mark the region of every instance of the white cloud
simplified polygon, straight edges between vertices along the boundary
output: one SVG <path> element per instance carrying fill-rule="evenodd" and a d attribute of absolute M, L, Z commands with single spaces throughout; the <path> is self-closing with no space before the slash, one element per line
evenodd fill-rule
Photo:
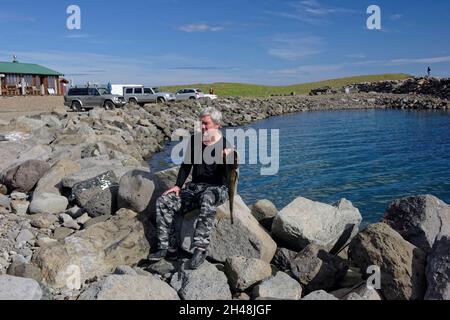
<path fill-rule="evenodd" d="M 287 3 L 288 7 L 288 11 L 266 11 L 266 13 L 277 16 L 295 20 L 306 23 L 313 24 L 319 24 L 327 21 L 330 16 L 334 15 L 354 13 L 354 10 L 340 7 L 332 7 L 323 5 L 319 1 L 315 0 L 306 0 L 302 1 L 292 2 Z"/>
<path fill-rule="evenodd" d="M 179 27 L 179 30 L 190 33 L 195 32 L 215 32 L 224 30 L 224 27 L 220 26 L 213 26 L 203 23 L 199 23 L 197 24 L 192 24 L 184 25 Z"/>
<path fill-rule="evenodd" d="M 389 15 L 389 19 L 394 21 L 397 20 L 398 20 L 404 17 L 402 16 L 404 15 L 400 14 L 396 13 L 398 14 L 394 14 L 390 16 Z"/>
<path fill-rule="evenodd" d="M 269 41 L 273 42 L 269 45 L 271 46 L 267 51 L 268 54 L 277 58 L 285 60 L 292 60 L 290 61 L 299 60 L 320 53 L 324 51 L 324 46 L 322 38 L 314 36 L 308 36 L 284 35 L 277 35 L 270 40 Z"/>

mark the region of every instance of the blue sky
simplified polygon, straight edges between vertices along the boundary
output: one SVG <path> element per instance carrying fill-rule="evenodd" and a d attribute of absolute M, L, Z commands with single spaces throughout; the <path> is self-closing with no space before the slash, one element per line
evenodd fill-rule
<path fill-rule="evenodd" d="M 450 28 L 450 1 L 441 0 L 433 1 L 298 0 L 224 0 L 220 1 L 186 0 L 131 0 L 127 1 L 85 0 L 75 1 L 51 0 L 2 1 L 0 9 L 0 61 L 10 61 L 13 53 L 23 62 L 39 63 L 59 71 L 77 83 L 87 82 L 140 83 L 156 85 L 220 82 L 240 82 L 278 85 L 299 83 L 353 75 L 403 72 L 418 75 L 424 74 L 430 65 L 435 76 L 450 76 L 450 43 L 448 35 Z M 372 4 L 380 5 L 382 30 L 367 30 L 367 7 Z M 66 29 L 67 7 L 73 4 L 81 7 L 81 30 Z"/>

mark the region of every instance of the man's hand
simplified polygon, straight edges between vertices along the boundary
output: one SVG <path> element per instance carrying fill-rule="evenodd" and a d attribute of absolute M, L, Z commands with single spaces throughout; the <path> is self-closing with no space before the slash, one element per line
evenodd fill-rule
<path fill-rule="evenodd" d="M 177 196 L 180 196 L 180 193 L 181 189 L 177 186 L 174 187 L 168 190 L 163 194 L 164 196 L 174 192 L 174 194 L 175 192 Z"/>

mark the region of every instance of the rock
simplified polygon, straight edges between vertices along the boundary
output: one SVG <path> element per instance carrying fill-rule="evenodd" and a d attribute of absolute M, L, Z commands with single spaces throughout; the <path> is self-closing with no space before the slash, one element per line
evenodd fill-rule
<path fill-rule="evenodd" d="M 20 117 L 13 119 L 12 122 L 13 122 L 17 125 L 22 127 L 27 128 L 32 131 L 37 130 L 41 128 L 46 126 L 46 124 L 44 121 L 36 119 L 29 118 L 25 116 L 20 116 Z"/>
<path fill-rule="evenodd" d="M 29 149 L 21 152 L 18 154 L 17 161 L 19 162 L 23 162 L 29 160 L 35 160 L 46 161 L 50 159 L 50 155 L 52 151 L 51 147 L 38 144 L 33 146 Z"/>
<path fill-rule="evenodd" d="M 76 222 L 79 224 L 84 226 L 90 219 L 91 221 L 91 219 L 87 213 L 84 214 L 76 219 Z"/>
<path fill-rule="evenodd" d="M 26 229 L 22 229 L 17 236 L 15 240 L 19 243 L 24 242 L 26 242 L 34 239 L 35 237 L 33 233 L 30 230 Z"/>
<path fill-rule="evenodd" d="M 330 294 L 329 294 L 323 290 L 320 290 L 312 292 L 306 296 L 302 299 L 300 300 L 317 300 L 321 301 L 330 300 L 338 300 L 337 298 Z"/>
<path fill-rule="evenodd" d="M 28 201 L 20 200 L 14 200 L 12 201 L 11 202 L 11 206 L 12 212 L 18 215 L 26 215 L 28 211 L 29 205 L 30 204 Z"/>
<path fill-rule="evenodd" d="M 40 237 L 37 241 L 37 246 L 40 247 L 45 247 L 53 245 L 59 242 L 57 241 L 59 240 L 48 238 L 50 237 Z"/>
<path fill-rule="evenodd" d="M 10 196 L 12 200 L 20 200 L 18 201 L 22 200 L 26 201 L 28 198 L 27 194 L 22 192 L 13 191 Z"/>
<path fill-rule="evenodd" d="M 338 257 L 331 255 L 323 249 L 316 245 L 310 244 L 298 254 L 296 256 L 291 262 L 291 270 L 293 275 L 305 288 L 307 292 L 311 292 L 321 289 L 325 290 L 332 289 L 346 274 L 348 269 L 348 265 L 345 261 Z"/>
<path fill-rule="evenodd" d="M 273 220 L 278 213 L 278 210 L 272 202 L 268 200 L 264 199 L 265 200 L 260 200 L 253 205 L 251 209 L 252 214 L 258 221 L 263 226 L 268 230 L 270 231 Z"/>
<path fill-rule="evenodd" d="M 428 253 L 433 246 L 435 240 L 443 236 L 450 236 L 450 206 L 432 195 L 421 195 L 423 196 L 410 197 L 394 201 L 389 206 L 386 211 L 383 221 L 389 225 L 401 235 L 406 240 Z"/>
<path fill-rule="evenodd" d="M 72 161 L 64 159 L 61 159 L 53 165 L 49 171 L 45 173 L 38 183 L 33 194 L 33 198 L 38 196 L 44 193 L 52 193 L 58 195 L 62 194 L 61 193 L 62 186 L 61 182 L 63 178 L 69 175 L 81 171 L 81 166 Z"/>
<path fill-rule="evenodd" d="M 154 276 L 128 275 L 110 275 L 96 285 L 96 289 L 84 293 L 80 296 L 80 300 L 180 300 L 175 290 L 166 283 Z"/>
<path fill-rule="evenodd" d="M 114 272 L 114 274 L 119 275 L 138 275 L 138 274 L 133 268 L 129 266 L 121 265 L 122 266 L 117 266 Z"/>
<path fill-rule="evenodd" d="M 11 168 L 7 169 L 2 174 L 3 177 L 2 182 L 8 188 L 9 192 L 16 191 L 24 192 L 26 193 L 32 190 L 36 184 L 46 172 L 50 169 L 50 165 L 42 161 L 36 160 L 28 160 Z"/>
<path fill-rule="evenodd" d="M 162 276 L 166 276 L 166 275 L 175 273 L 177 271 L 181 264 L 179 261 L 170 261 L 163 259 L 149 266 L 148 269 L 150 272 L 158 274 Z"/>
<path fill-rule="evenodd" d="M 272 225 L 272 234 L 293 249 L 299 251 L 311 243 L 324 247 L 329 251 L 335 253 L 347 243 L 357 232 L 362 219 L 358 209 L 353 206 L 349 200 L 342 199 L 332 206 L 299 197 L 279 212 L 275 218 Z"/>
<path fill-rule="evenodd" d="M 253 290 L 253 298 L 273 298 L 291 300 L 300 300 L 302 296 L 302 288 L 299 283 L 284 272 L 277 272 L 275 275 L 268 279 L 255 286 Z"/>
<path fill-rule="evenodd" d="M 6 195 L 8 194 L 8 190 L 6 186 L 2 184 L 0 184 L 0 194 L 2 195 Z"/>
<path fill-rule="evenodd" d="M 100 191 L 93 196 L 83 207 L 89 215 L 91 217 L 96 217 L 106 215 L 111 215 L 116 213 L 118 207 L 117 204 L 117 198 L 119 187 L 118 185 L 114 185 Z"/>
<path fill-rule="evenodd" d="M 51 229 L 51 228 L 58 220 L 57 216 L 47 213 L 39 213 L 41 214 L 36 214 L 31 216 L 31 220 L 30 222 L 33 227 L 43 229 Z"/>
<path fill-rule="evenodd" d="M 87 229 L 99 223 L 105 222 L 112 218 L 112 216 L 110 215 L 103 215 L 105 216 L 100 216 L 93 218 L 89 219 L 84 225 L 84 229 Z"/>
<path fill-rule="evenodd" d="M 2 207 L 8 210 L 12 209 L 11 208 L 11 202 L 10 198 L 2 194 L 0 194 L 0 207 Z"/>
<path fill-rule="evenodd" d="M 16 263 L 12 262 L 7 271 L 9 275 L 18 277 L 34 279 L 38 282 L 42 282 L 42 277 L 40 269 L 35 266 L 31 264 L 21 263 Z"/>
<path fill-rule="evenodd" d="M 89 180 L 104 174 L 110 171 L 112 171 L 119 180 L 127 171 L 137 168 L 124 167 L 122 164 L 114 166 L 101 166 L 91 167 L 87 169 L 82 169 L 84 170 L 69 175 L 62 179 L 61 183 L 64 188 L 69 188 L 69 189 L 73 188 L 76 184 Z"/>
<path fill-rule="evenodd" d="M 123 209 L 107 221 L 98 223 L 87 229 L 78 232 L 64 239 L 64 241 L 50 247 L 40 248 L 33 257 L 34 263 L 42 269 L 44 280 L 48 285 L 54 288 L 65 288 L 68 274 L 73 266 L 79 267 L 82 284 L 85 280 L 111 273 L 118 265 L 129 265 L 136 264 L 147 257 L 150 247 L 144 233 L 144 228 L 142 224 L 137 218 L 137 214 L 129 210 Z M 150 234 L 155 232 L 151 229 Z"/>
<path fill-rule="evenodd" d="M 80 228 L 80 227 L 76 221 L 71 218 L 68 214 L 60 214 L 60 218 L 62 219 L 62 223 L 63 227 L 70 229 L 77 230 L 81 229 Z"/>
<path fill-rule="evenodd" d="M 96 195 L 104 190 L 108 189 L 112 186 L 116 186 L 118 182 L 117 178 L 113 171 L 109 171 L 91 179 L 80 182 L 76 184 L 72 187 L 72 193 L 69 200 L 76 200 L 78 206 L 82 208 Z"/>
<path fill-rule="evenodd" d="M 66 209 L 66 213 L 70 215 L 73 219 L 76 219 L 82 216 L 85 212 L 82 208 L 79 208 L 79 207 L 75 205 L 75 206 L 67 210 Z"/>
<path fill-rule="evenodd" d="M 450 300 L 450 237 L 446 236 L 434 242 L 434 245 L 428 257 L 428 262 L 426 270 L 426 275 L 428 287 L 425 297 L 426 300 Z"/>
<path fill-rule="evenodd" d="M 402 238 L 401 235 L 384 223 L 368 225 L 367 229 L 360 233 L 352 240 L 349 250 L 349 255 L 351 259 L 361 270 L 364 273 L 369 266 L 379 266 L 381 273 L 381 293 L 389 300 L 416 300 L 423 299 L 425 292 L 426 285 L 425 280 L 425 253 L 420 249 L 411 244 Z"/>
<path fill-rule="evenodd" d="M 271 263 L 276 266 L 279 270 L 290 272 L 291 270 L 291 262 L 295 257 L 298 253 L 285 248 L 277 248 L 276 252 Z"/>
<path fill-rule="evenodd" d="M 151 200 L 155 189 L 155 183 L 153 180 L 153 175 L 148 172 L 141 170 L 133 170 L 128 172 L 120 179 L 118 195 L 118 204 L 119 208 L 127 208 L 139 213 L 150 212 L 155 209 L 149 209 L 150 203 L 155 203 L 155 199 Z"/>
<path fill-rule="evenodd" d="M 225 264 L 225 274 L 226 274 L 232 289 L 240 291 L 244 291 L 256 283 L 267 278 L 271 276 L 272 272 L 270 264 L 264 261 L 257 259 L 251 258 L 247 258 L 240 256 L 236 256 L 227 258 Z"/>
<path fill-rule="evenodd" d="M 178 293 L 183 300 L 231 300 L 232 296 L 230 290 L 225 274 L 217 269 L 216 267 L 207 261 L 205 261 L 197 270 L 190 270 L 186 264 L 182 265 L 182 270 L 174 274 L 171 280 L 170 284 Z"/>
<path fill-rule="evenodd" d="M 39 285 L 35 280 L 18 277 L 7 275 L 0 275 L 0 300 L 40 300 L 42 297 L 42 290 Z"/>
<path fill-rule="evenodd" d="M 56 227 L 53 233 L 53 238 L 57 240 L 61 240 L 64 239 L 74 233 L 74 230 L 64 227 L 58 227 L 57 229 Z"/>
<path fill-rule="evenodd" d="M 208 251 L 208 255 L 217 262 L 224 262 L 227 257 L 236 256 L 242 256 L 248 258 L 254 258 L 269 262 L 271 261 L 276 250 L 276 244 L 265 230 L 261 227 L 257 221 L 251 214 L 250 210 L 245 204 L 239 195 L 236 194 L 234 206 L 234 224 L 232 225 L 230 221 L 228 201 L 217 209 L 216 218 L 211 236 L 211 242 Z M 182 222 L 181 231 L 182 248 L 188 251 L 192 251 L 191 244 L 193 242 L 194 226 L 195 225 L 198 211 L 185 215 Z"/>
<path fill-rule="evenodd" d="M 362 284 L 352 290 L 351 293 L 357 294 L 362 300 L 378 301 L 382 300 L 382 299 L 379 293 L 375 289 L 368 287 L 366 282 L 363 282 Z M 349 299 L 349 295 L 344 297 L 344 299 Z"/>
<path fill-rule="evenodd" d="M 34 197 L 30 205 L 29 210 L 31 214 L 37 214 L 44 213 L 57 214 L 65 211 L 68 205 L 68 201 L 65 197 L 51 193 L 43 193 L 38 196 Z"/>

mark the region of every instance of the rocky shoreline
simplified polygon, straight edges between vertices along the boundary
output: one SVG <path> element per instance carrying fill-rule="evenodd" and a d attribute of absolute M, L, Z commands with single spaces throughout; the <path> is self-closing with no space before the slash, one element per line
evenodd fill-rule
<path fill-rule="evenodd" d="M 154 200 L 175 181 L 176 169 L 153 173 L 146 160 L 160 150 L 176 129 L 192 130 L 202 107 L 213 106 L 223 111 L 225 126 L 239 126 L 272 116 L 306 111 L 388 108 L 449 111 L 448 94 L 433 82 L 438 93 L 427 91 L 427 95 L 365 92 L 316 96 L 273 97 L 262 99 L 223 98 L 213 101 L 192 101 L 163 105 L 149 105 L 110 111 L 95 109 L 87 113 L 78 113 L 58 111 L 0 122 L 0 180 L 0 299 L 175 299 L 195 300 L 200 299 L 274 299 L 313 300 L 450 299 L 450 276 L 448 244 L 450 235 L 450 206 L 430 195 L 394 200 L 388 207 L 383 221 L 360 231 L 361 213 L 348 200 L 342 199 L 333 204 L 324 204 L 300 197 L 279 211 L 269 200 L 262 200 L 248 207 L 239 196 L 235 200 L 235 225 L 230 224 L 227 204 L 219 208 L 208 259 L 200 269 L 193 271 L 185 267 L 192 239 L 191 228 L 195 221 L 195 213 L 188 214 L 180 223 L 183 253 L 177 262 L 164 261 L 150 266 L 143 261 L 155 243 Z M 366 287 L 367 269 L 374 265 L 380 268 L 381 288 L 377 290 Z"/>

